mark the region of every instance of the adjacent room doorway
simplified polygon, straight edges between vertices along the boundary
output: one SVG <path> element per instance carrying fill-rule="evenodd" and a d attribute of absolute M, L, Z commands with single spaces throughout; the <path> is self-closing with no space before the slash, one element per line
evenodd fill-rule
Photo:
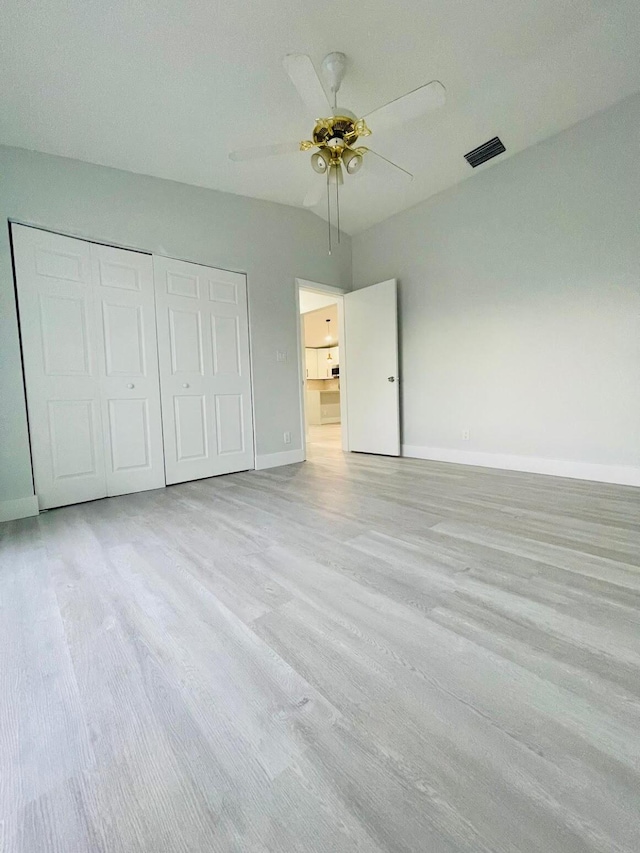
<path fill-rule="evenodd" d="M 301 421 L 305 459 L 313 455 L 342 449 L 346 450 L 347 433 L 344 379 L 344 348 L 340 348 L 344 340 L 344 292 L 339 289 L 317 283 L 297 280 L 297 291 L 299 321 L 301 392 Z"/>
<path fill-rule="evenodd" d="M 397 281 L 393 279 L 349 292 L 330 286 L 298 279 L 296 293 L 299 319 L 300 385 L 301 423 L 305 455 L 338 450 L 396 456 L 400 455 L 400 406 L 398 358 Z"/>

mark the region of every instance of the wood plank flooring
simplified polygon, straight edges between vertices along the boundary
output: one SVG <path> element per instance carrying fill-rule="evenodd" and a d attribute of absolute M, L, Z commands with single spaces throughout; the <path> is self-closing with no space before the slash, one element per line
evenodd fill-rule
<path fill-rule="evenodd" d="M 1 853 L 224 853 L 392 851 L 399 853 L 591 853 L 636 853 L 640 848 L 640 490 L 486 469 L 340 453 L 338 426 L 314 428 L 308 463 L 209 480 L 47 512 L 36 518 L 0 525 L 0 845 Z"/>

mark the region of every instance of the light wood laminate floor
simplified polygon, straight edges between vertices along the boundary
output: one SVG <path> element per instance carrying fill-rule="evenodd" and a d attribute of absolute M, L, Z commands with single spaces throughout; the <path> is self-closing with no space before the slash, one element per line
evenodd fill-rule
<path fill-rule="evenodd" d="M 341 454 L 338 427 L 315 428 L 308 463 L 208 480 L 71 507 L 0 526 L 0 850 L 4 853 L 148 853 L 416 851 L 423 853 L 554 853 L 640 851 L 640 627 L 640 491 L 629 488 L 413 460 Z"/>

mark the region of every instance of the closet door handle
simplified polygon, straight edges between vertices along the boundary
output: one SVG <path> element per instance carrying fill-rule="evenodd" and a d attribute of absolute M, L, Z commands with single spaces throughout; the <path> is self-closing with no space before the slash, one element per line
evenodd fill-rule
<path fill-rule="evenodd" d="M 186 389 L 190 387 L 189 384 L 190 383 L 184 383 L 182 387 Z"/>
<path fill-rule="evenodd" d="M 133 389 L 135 387 L 133 383 L 128 383 L 127 386 L 128 389 Z"/>

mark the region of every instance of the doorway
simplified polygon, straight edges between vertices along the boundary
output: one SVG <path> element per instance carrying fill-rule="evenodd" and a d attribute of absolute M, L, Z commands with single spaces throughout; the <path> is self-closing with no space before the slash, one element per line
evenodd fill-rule
<path fill-rule="evenodd" d="M 346 451 L 393 456 L 401 456 L 398 358 L 397 280 L 391 279 L 348 292 L 334 287 L 296 279 L 300 376 L 300 404 L 304 459 L 319 453 Z"/>
<path fill-rule="evenodd" d="M 345 355 L 344 340 L 343 292 L 337 288 L 301 280 L 297 280 L 300 349 L 302 433 L 304 437 L 305 459 L 346 449 L 346 404 L 344 374 Z"/>

